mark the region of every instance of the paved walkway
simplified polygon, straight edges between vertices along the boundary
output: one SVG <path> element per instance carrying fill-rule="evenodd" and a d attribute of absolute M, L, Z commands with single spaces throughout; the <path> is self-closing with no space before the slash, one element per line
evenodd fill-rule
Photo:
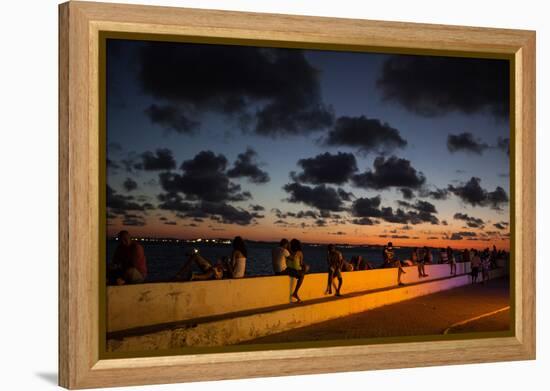
<path fill-rule="evenodd" d="M 430 335 L 441 334 L 450 327 L 449 333 L 488 331 L 505 331 L 510 329 L 510 311 L 502 311 L 490 316 L 481 318 L 455 327 L 451 327 L 459 323 L 503 308 L 510 305 L 508 279 L 503 278 L 489 281 L 485 284 L 468 285 L 437 293 L 382 307 L 361 313 L 292 330 L 244 342 L 246 344 L 293 342 L 365 338 Z"/>

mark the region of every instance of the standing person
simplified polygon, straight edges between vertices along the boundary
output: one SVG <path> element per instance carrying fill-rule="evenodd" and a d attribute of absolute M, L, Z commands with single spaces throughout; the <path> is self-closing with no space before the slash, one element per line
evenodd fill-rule
<path fill-rule="evenodd" d="M 432 260 L 432 256 L 431 252 L 427 246 L 425 246 L 423 250 L 423 253 L 421 261 L 421 271 L 422 277 L 425 277 L 430 276 L 425 273 L 425 266 L 426 264 L 430 264 Z"/>
<path fill-rule="evenodd" d="M 454 255 L 454 253 L 451 247 L 449 245 L 446 250 L 447 254 L 447 258 L 450 266 L 450 275 L 456 275 L 456 259 Z"/>
<path fill-rule="evenodd" d="M 335 295 L 337 296 L 341 296 L 340 290 L 343 283 L 343 279 L 341 273 L 344 262 L 343 256 L 341 252 L 337 250 L 333 244 L 329 244 L 327 248 L 328 279 L 327 282 L 326 294 L 332 294 L 332 285 L 335 277 L 338 279 L 338 286 Z"/>
<path fill-rule="evenodd" d="M 289 246 L 289 241 L 286 239 L 282 239 L 277 247 L 272 250 L 272 263 L 274 274 L 278 275 L 283 274 L 283 272 L 287 267 L 287 258 L 290 257 Z"/>
<path fill-rule="evenodd" d="M 491 265 L 489 265 L 493 268 L 496 268 L 497 266 L 498 252 L 495 245 L 493 245 L 493 248 L 491 254 L 490 261 Z"/>
<path fill-rule="evenodd" d="M 400 261 L 395 259 L 395 255 L 392 242 L 388 242 L 388 244 L 384 247 L 383 252 L 383 258 L 384 262 L 382 268 L 391 267 L 398 267 L 398 285 L 404 285 L 401 280 L 401 275 L 407 273 L 403 269 Z"/>
<path fill-rule="evenodd" d="M 478 277 L 479 271 L 481 264 L 481 259 L 478 251 L 476 249 L 471 260 L 471 266 L 472 284 L 476 283 Z"/>
<path fill-rule="evenodd" d="M 418 277 L 421 278 L 426 276 L 424 269 L 424 266 L 423 257 L 420 257 L 418 253 L 418 249 L 416 247 L 412 249 L 411 256 L 411 262 L 416 265 L 417 265 L 418 273 Z"/>
<path fill-rule="evenodd" d="M 484 285 L 486 280 L 487 282 L 489 279 L 489 272 L 491 265 L 491 260 L 490 256 L 487 256 L 482 259 L 481 267 L 482 273 L 482 282 Z"/>
<path fill-rule="evenodd" d="M 128 231 L 123 230 L 118 233 L 118 245 L 116 249 L 112 260 L 108 268 L 108 283 L 117 285 L 143 283 L 147 276 L 147 263 L 143 247 L 137 242 L 132 240 Z"/>
<path fill-rule="evenodd" d="M 296 286 L 292 295 L 292 296 L 298 303 L 301 302 L 298 292 L 303 282 L 304 277 L 308 270 L 308 266 L 304 262 L 304 255 L 302 249 L 301 242 L 296 239 L 292 239 L 290 243 L 290 256 L 287 260 L 287 267 L 286 272 L 289 276 L 297 278 Z"/>
<path fill-rule="evenodd" d="M 228 271 L 230 278 L 240 278 L 244 277 L 246 268 L 247 250 L 244 240 L 240 236 L 236 236 L 232 242 L 233 250 L 227 266 Z"/>
<path fill-rule="evenodd" d="M 471 255 L 469 250 L 468 249 L 464 249 L 462 253 L 462 262 L 471 262 Z"/>
<path fill-rule="evenodd" d="M 449 259 L 448 258 L 448 253 L 446 249 L 445 248 L 441 248 L 440 251 L 440 264 L 444 264 L 448 263 Z"/>

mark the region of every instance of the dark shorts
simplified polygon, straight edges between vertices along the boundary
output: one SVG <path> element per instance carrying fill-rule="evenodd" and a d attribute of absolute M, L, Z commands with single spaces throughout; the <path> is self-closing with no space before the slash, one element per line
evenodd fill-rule
<path fill-rule="evenodd" d="M 479 267 L 472 267 L 471 270 L 472 276 L 477 276 L 479 273 Z"/>

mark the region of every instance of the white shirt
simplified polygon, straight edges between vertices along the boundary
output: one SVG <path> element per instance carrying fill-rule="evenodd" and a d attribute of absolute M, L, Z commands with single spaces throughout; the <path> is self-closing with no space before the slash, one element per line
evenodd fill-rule
<path fill-rule="evenodd" d="M 272 261 L 273 269 L 275 273 L 279 273 L 286 269 L 286 258 L 290 256 L 290 254 L 288 250 L 282 247 L 277 247 L 272 250 Z"/>
<path fill-rule="evenodd" d="M 245 273 L 246 263 L 246 258 L 244 257 L 234 258 L 233 269 L 233 278 L 240 278 L 244 277 Z"/>

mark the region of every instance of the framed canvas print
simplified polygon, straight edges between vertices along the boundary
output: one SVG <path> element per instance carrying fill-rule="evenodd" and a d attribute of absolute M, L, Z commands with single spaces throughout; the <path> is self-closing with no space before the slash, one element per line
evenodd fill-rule
<path fill-rule="evenodd" d="M 526 31 L 80 2 L 60 4 L 60 267 L 60 385 L 69 388 L 131 385 L 527 359 L 535 358 L 535 32 Z"/>

